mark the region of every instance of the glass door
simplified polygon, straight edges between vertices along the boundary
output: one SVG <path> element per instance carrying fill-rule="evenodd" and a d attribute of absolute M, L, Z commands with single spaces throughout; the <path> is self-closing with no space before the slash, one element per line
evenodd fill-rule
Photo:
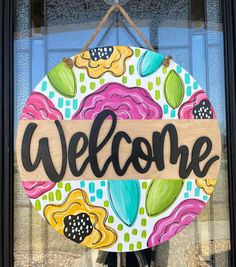
<path fill-rule="evenodd" d="M 213 266 L 229 266 L 230 237 L 229 218 L 227 157 L 226 134 L 224 68 L 224 57 L 221 0 L 125 0 L 120 2 L 148 40 L 160 54 L 170 55 L 196 79 L 206 91 L 218 115 L 222 140 L 222 160 L 219 179 L 214 193 L 206 207 L 197 220 L 175 237 L 152 250 L 147 250 L 136 253 L 128 253 L 117 258 L 115 254 L 108 254 L 93 250 L 89 250 L 70 241 L 61 236 L 53 229 L 46 224 L 31 205 L 20 183 L 17 170 L 15 168 L 14 251 L 15 266 L 102 266 L 106 264 L 110 266 L 119 266 L 121 258 L 129 266 L 143 266 L 158 266 L 162 267 Z M 79 1 L 71 0 L 15 0 L 14 76 L 15 124 L 16 129 L 21 111 L 31 91 L 53 66 L 57 65 L 64 57 L 69 57 L 79 52 L 94 32 L 99 22 L 113 1 L 107 0 L 83 0 Z M 115 45 L 124 45 L 145 47 L 144 43 L 119 13 L 114 13 L 98 35 L 91 47 Z"/>

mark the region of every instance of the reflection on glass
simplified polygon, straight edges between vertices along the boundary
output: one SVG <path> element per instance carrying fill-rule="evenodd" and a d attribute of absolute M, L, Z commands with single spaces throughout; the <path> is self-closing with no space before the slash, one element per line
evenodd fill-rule
<path fill-rule="evenodd" d="M 124 5 L 129 14 L 158 52 L 167 55 L 171 54 L 175 60 L 194 76 L 206 90 L 217 113 L 222 135 L 222 161 L 219 180 L 212 198 L 198 219 L 175 237 L 169 241 L 157 247 L 155 251 L 148 250 L 134 255 L 130 253 L 117 258 L 119 262 L 127 260 L 127 266 L 136 266 L 135 259 L 139 259 L 142 266 L 153 261 L 154 266 L 168 267 L 179 266 L 228 266 L 229 262 L 230 239 L 229 226 L 228 199 L 226 129 L 224 92 L 223 37 L 221 21 L 220 0 L 208 0 L 204 1 L 184 0 L 176 1 L 168 0 L 127 0 Z M 110 6 L 106 1 L 100 0 L 96 1 L 88 0 L 75 1 L 63 0 L 38 1 L 34 0 L 16 0 L 15 37 L 15 124 L 16 127 L 20 112 L 32 88 L 41 80 L 44 75 L 64 57 L 69 57 L 80 51 L 94 31 L 99 21 Z M 19 178 L 16 172 L 15 199 L 15 242 L 14 246 L 15 266 L 103 266 L 99 263 L 117 262 L 116 254 L 106 254 L 84 248 L 73 243 L 59 235 L 41 219 L 29 202 L 20 185 Z M 127 24 L 120 15 L 114 14 L 109 20 L 93 43 L 92 47 L 117 44 L 124 45 L 145 46 L 137 35 Z"/>

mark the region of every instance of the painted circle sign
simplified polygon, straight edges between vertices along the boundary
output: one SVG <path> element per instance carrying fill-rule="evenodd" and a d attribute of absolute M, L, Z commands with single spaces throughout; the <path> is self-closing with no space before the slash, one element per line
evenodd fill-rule
<path fill-rule="evenodd" d="M 74 66 L 69 65 L 72 61 L 62 62 L 50 71 L 37 86 L 28 99 L 23 109 L 20 119 L 17 138 L 17 153 L 18 165 L 24 188 L 33 205 L 42 217 L 58 232 L 73 241 L 88 247 L 112 251 L 133 251 L 155 246 L 171 238 L 192 222 L 205 206 L 214 188 L 219 169 L 221 149 L 220 136 L 215 112 L 207 96 L 196 81 L 180 66 L 171 61 L 169 67 L 163 67 L 164 57 L 152 51 L 122 46 L 97 48 L 78 54 L 73 58 Z"/>

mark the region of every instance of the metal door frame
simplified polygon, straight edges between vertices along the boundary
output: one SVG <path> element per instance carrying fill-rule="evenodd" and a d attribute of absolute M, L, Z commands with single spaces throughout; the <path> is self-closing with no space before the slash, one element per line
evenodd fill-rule
<path fill-rule="evenodd" d="M 13 0 L 0 0 L 0 36 L 1 34 L 0 43 L 0 100 L 0 243 L 0 266 L 6 267 L 14 265 L 13 254 L 14 230 L 14 216 L 13 212 L 14 202 L 14 193 L 13 189 L 14 181 L 14 131 L 13 127 L 14 119 L 13 83 L 14 79 L 13 66 L 13 36 L 14 26 L 13 28 L 14 15 Z M 229 194 L 230 222 L 231 240 L 230 262 L 232 266 L 236 266 L 236 179 L 236 150 L 236 60 L 236 4 L 235 0 L 222 0 L 225 56 L 225 79 L 226 89 L 225 91 L 226 101 L 227 136 L 228 158 Z"/>

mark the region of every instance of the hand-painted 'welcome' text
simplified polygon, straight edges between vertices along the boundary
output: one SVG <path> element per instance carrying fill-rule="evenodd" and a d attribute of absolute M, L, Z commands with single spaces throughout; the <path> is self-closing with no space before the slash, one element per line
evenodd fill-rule
<path fill-rule="evenodd" d="M 209 178 L 213 179 L 217 177 L 220 155 L 220 138 L 217 130 L 217 122 L 213 120 L 174 120 L 118 121 L 114 112 L 105 109 L 92 121 L 21 121 L 17 142 L 17 155 L 23 180 L 39 181 L 48 179 L 56 183 L 64 179 L 72 180 L 79 179 L 92 179 L 96 178 L 109 179 L 144 179 Z"/>

